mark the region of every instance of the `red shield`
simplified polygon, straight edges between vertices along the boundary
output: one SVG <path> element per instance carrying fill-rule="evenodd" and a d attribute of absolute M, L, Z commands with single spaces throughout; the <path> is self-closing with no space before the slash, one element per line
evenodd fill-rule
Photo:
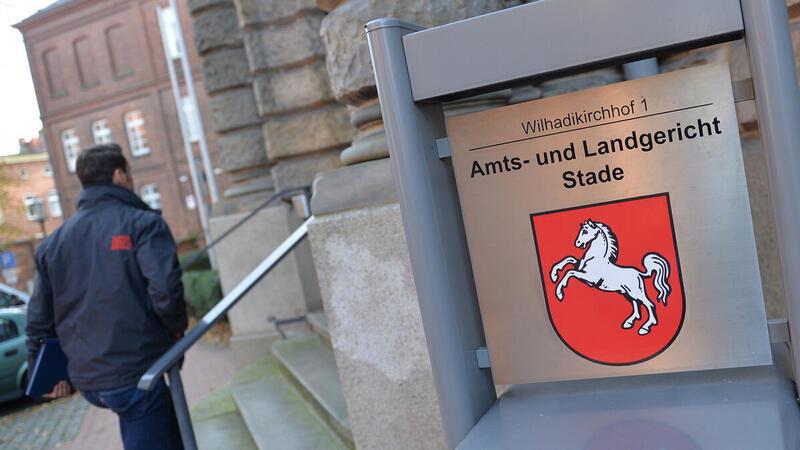
<path fill-rule="evenodd" d="M 683 323 L 685 308 L 684 291 L 668 193 L 531 214 L 533 233 L 548 313 L 554 330 L 568 348 L 590 361 L 608 365 L 629 365 L 643 362 L 663 352 L 676 338 Z"/>

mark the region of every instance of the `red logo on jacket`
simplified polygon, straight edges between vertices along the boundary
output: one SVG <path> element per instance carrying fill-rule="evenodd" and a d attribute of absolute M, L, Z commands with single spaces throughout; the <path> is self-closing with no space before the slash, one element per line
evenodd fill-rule
<path fill-rule="evenodd" d="M 111 241 L 111 251 L 126 250 L 132 250 L 132 243 L 131 239 L 129 235 L 113 235 Z"/>

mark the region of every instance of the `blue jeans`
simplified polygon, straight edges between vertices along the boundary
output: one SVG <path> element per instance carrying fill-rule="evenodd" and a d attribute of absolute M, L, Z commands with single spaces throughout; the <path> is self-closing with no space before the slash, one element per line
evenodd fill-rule
<path fill-rule="evenodd" d="M 183 450 L 178 424 L 169 390 L 163 378 L 151 391 L 140 390 L 134 385 L 109 390 L 91 391 L 82 391 L 83 396 L 93 405 L 111 410 L 118 415 L 123 443 L 125 450 Z"/>

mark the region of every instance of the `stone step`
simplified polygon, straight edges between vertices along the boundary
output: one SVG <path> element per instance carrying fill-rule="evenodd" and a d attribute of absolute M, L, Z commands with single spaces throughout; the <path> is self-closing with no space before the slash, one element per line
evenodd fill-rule
<path fill-rule="evenodd" d="M 275 342 L 272 347 L 272 352 L 280 362 L 290 379 L 330 425 L 348 444 L 352 445 L 353 440 L 345 402 L 341 389 L 337 368 L 332 350 L 318 335 L 295 337 Z"/>
<path fill-rule="evenodd" d="M 270 362 L 266 375 L 259 379 L 242 384 L 234 384 L 231 390 L 240 413 L 256 445 L 259 450 L 314 450 L 321 449 L 344 450 L 348 448 L 317 414 L 311 409 L 302 396 L 284 376 L 277 362 L 273 358 Z"/>
<path fill-rule="evenodd" d="M 206 418 L 193 422 L 196 438 L 199 450 L 216 450 L 221 449 L 254 450 L 258 449 L 244 421 L 238 412 L 229 413 Z"/>
<path fill-rule="evenodd" d="M 328 328 L 328 322 L 326 314 L 323 310 L 316 311 L 307 313 L 307 319 L 313 331 L 320 336 L 327 345 L 331 346 L 331 340 Z"/>
<path fill-rule="evenodd" d="M 191 417 L 199 450 L 235 449 L 240 450 L 258 450 L 247 427 L 238 411 L 231 392 L 231 383 L 227 383 L 218 387 L 191 408 Z"/>

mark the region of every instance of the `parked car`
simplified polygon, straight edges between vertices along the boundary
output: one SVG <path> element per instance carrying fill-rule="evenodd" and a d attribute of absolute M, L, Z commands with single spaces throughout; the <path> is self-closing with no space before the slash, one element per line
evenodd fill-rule
<path fill-rule="evenodd" d="M 4 284 L 0 283 L 0 308 L 17 307 L 27 305 L 29 299 L 29 295 L 23 292 Z"/>
<path fill-rule="evenodd" d="M 25 333 L 26 311 L 24 307 L 0 308 L 0 402 L 15 399 L 23 396 L 28 376 L 28 367 L 26 355 L 26 337 Z"/>

